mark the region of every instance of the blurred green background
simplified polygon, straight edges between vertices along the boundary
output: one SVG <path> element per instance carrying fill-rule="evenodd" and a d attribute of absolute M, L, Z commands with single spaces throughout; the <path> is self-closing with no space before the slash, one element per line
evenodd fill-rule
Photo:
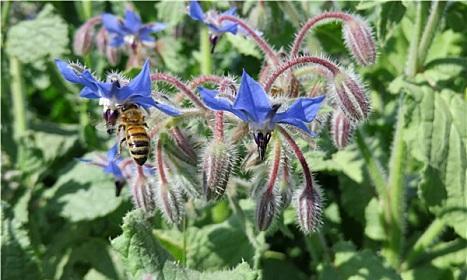
<path fill-rule="evenodd" d="M 168 225 L 156 214 L 149 229 L 127 226 L 124 236 L 121 227 L 124 215 L 133 208 L 127 188 L 117 199 L 111 178 L 93 166 L 78 163 L 75 159 L 106 149 L 110 143 L 107 136 L 94 128 L 101 117 L 98 104 L 78 98 L 79 88 L 64 82 L 53 63 L 54 58 L 79 60 L 95 71 L 99 78 L 112 69 L 124 70 L 127 56 L 122 56 L 118 66 L 110 67 L 103 56 L 94 50 L 85 57 L 73 56 L 71 47 L 74 33 L 84 21 L 105 11 L 121 16 L 128 2 L 2 2 L 1 35 L 1 120 L 2 270 L 2 279 L 125 279 L 158 257 L 156 251 L 166 250 L 185 272 L 164 272 L 166 279 L 209 279 L 196 271 L 219 271 L 237 267 L 233 274 L 211 274 L 212 279 L 251 279 L 259 276 L 270 279 L 465 279 L 467 274 L 467 194 L 466 189 L 467 159 L 467 6 L 465 2 L 441 3 L 438 25 L 431 26 L 434 36 L 424 57 L 417 43 L 431 18 L 431 2 L 263 2 L 251 1 L 231 3 L 224 1 L 202 5 L 224 10 L 231 4 L 239 7 L 239 14 L 263 32 L 265 38 L 277 49 L 289 50 L 295 31 L 309 18 L 327 10 L 341 10 L 359 14 L 370 22 L 377 40 L 378 56 L 376 64 L 364 69 L 354 65 L 342 39 L 341 23 L 332 23 L 320 26 L 306 38 L 306 46 L 312 55 L 323 53 L 358 72 L 367 86 L 373 109 L 369 120 L 359 127 L 352 144 L 337 152 L 325 128 L 317 141 L 320 150 L 311 149 L 304 140 L 300 143 L 326 197 L 321 231 L 304 236 L 295 225 L 295 211 L 289 207 L 279 218 L 278 226 L 264 234 L 253 231 L 254 202 L 241 196 L 238 205 L 246 214 L 246 221 L 240 219 L 227 198 L 203 208 L 180 230 Z M 189 80 L 201 74 L 200 34 L 202 27 L 186 15 L 186 2 L 132 2 L 144 22 L 161 21 L 170 25 L 166 30 L 157 34 L 157 64 L 152 68 Z M 220 41 L 212 58 L 212 74 L 239 76 L 243 68 L 257 76 L 263 61 L 262 54 L 250 40 L 237 36 L 225 35 Z M 411 50 L 419 48 L 413 70 L 408 70 Z M 110 240 L 119 237 L 121 242 L 128 242 L 127 252 Z M 131 242 L 144 242 L 146 251 L 135 249 Z"/>

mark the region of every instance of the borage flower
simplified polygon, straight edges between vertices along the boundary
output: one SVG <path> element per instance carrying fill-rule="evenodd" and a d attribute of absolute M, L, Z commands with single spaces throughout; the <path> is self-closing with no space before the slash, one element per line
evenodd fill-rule
<path fill-rule="evenodd" d="M 115 182 L 116 192 L 116 196 L 120 196 L 119 195 L 126 182 L 126 179 L 119 165 L 122 160 L 118 153 L 118 146 L 114 145 L 107 153 L 105 158 L 101 156 L 94 160 L 86 159 L 79 159 L 80 161 L 101 167 L 105 173 L 109 174 L 113 176 Z"/>
<path fill-rule="evenodd" d="M 191 18 L 198 21 L 202 22 L 208 26 L 211 33 L 210 39 L 212 46 L 211 52 L 213 52 L 219 38 L 223 33 L 231 33 L 235 35 L 239 31 L 242 29 L 238 26 L 238 23 L 230 22 L 222 22 L 218 19 L 223 15 L 236 16 L 236 7 L 233 7 L 226 11 L 220 14 L 214 10 L 210 10 L 204 13 L 198 1 L 191 0 L 188 9 L 188 13 Z"/>
<path fill-rule="evenodd" d="M 111 36 L 111 41 L 110 45 L 113 47 L 119 47 L 126 43 L 134 49 L 139 41 L 140 42 L 149 46 L 153 46 L 156 40 L 150 35 L 153 33 L 158 32 L 166 28 L 166 25 L 162 23 L 155 23 L 143 24 L 139 15 L 130 10 L 126 10 L 125 15 L 123 20 L 118 17 L 111 14 L 105 13 L 101 16 L 104 27 L 109 33 Z"/>
<path fill-rule="evenodd" d="M 210 90 L 200 87 L 198 89 L 201 95 L 203 102 L 211 109 L 231 112 L 245 122 L 247 122 L 256 142 L 260 159 L 264 159 L 266 148 L 276 124 L 281 123 L 297 127 L 313 137 L 314 134 L 307 126 L 315 117 L 325 96 L 320 96 L 313 98 L 298 98 L 289 108 L 282 112 L 278 112 L 282 104 L 271 104 L 267 94 L 261 85 L 243 71 L 243 73 L 238 93 L 233 102 L 226 97 L 218 96 L 218 91 Z"/>
<path fill-rule="evenodd" d="M 73 83 L 80 84 L 84 86 L 80 93 L 80 97 L 91 99 L 99 99 L 99 104 L 104 107 L 104 117 L 109 127 L 115 125 L 116 119 L 118 115 L 117 108 L 126 103 L 132 103 L 147 109 L 151 107 L 155 107 L 161 111 L 171 116 L 176 116 L 182 113 L 175 108 L 158 102 L 153 99 L 151 95 L 151 89 L 152 83 L 150 77 L 150 71 L 149 60 L 146 61 L 140 73 L 135 78 L 130 81 L 114 73 L 109 74 L 106 82 L 97 81 L 90 72 L 76 64 L 69 64 L 57 59 L 56 64 L 65 79 Z"/>

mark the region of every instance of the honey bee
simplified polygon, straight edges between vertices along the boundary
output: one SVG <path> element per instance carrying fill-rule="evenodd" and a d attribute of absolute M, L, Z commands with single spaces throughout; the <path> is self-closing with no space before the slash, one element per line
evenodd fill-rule
<path fill-rule="evenodd" d="M 108 134 L 110 135 L 115 132 L 115 127 L 117 127 L 117 136 L 119 140 L 119 154 L 121 153 L 122 145 L 126 142 L 130 155 L 137 164 L 144 165 L 148 158 L 150 147 L 150 140 L 146 130 L 147 126 L 144 113 L 138 105 L 131 103 L 127 103 L 117 106 L 116 110 L 108 109 L 104 112 L 103 116 L 105 120 Z"/>

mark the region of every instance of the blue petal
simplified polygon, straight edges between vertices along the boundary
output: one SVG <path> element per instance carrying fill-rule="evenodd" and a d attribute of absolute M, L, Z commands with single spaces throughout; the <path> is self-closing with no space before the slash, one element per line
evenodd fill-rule
<path fill-rule="evenodd" d="M 124 38 L 125 37 L 118 35 L 114 35 L 116 36 L 112 36 L 110 46 L 113 47 L 117 48 L 121 46 L 125 43 Z"/>
<path fill-rule="evenodd" d="M 57 67 L 64 78 L 68 81 L 73 83 L 77 83 L 82 84 L 82 80 L 81 76 L 76 73 L 69 65 L 69 64 L 59 59 L 55 59 L 55 62 Z"/>
<path fill-rule="evenodd" d="M 133 95 L 129 97 L 128 101 L 132 103 L 136 104 L 146 109 L 148 109 L 151 107 L 156 107 L 156 105 L 157 105 L 155 101 L 152 97 L 140 95 Z"/>
<path fill-rule="evenodd" d="M 316 134 L 309 129 L 306 123 L 297 119 L 289 119 L 285 120 L 282 120 L 280 123 L 288 124 L 298 128 L 302 130 L 311 136 L 315 136 Z"/>
<path fill-rule="evenodd" d="M 198 87 L 198 90 L 203 101 L 210 109 L 215 110 L 219 110 L 231 112 L 241 119 L 246 122 L 248 121 L 248 117 L 247 116 L 243 111 L 239 110 L 235 110 L 232 105 L 231 101 L 226 98 L 222 98 L 222 97 L 217 98 L 218 91 L 213 90 L 209 90 L 202 87 Z"/>
<path fill-rule="evenodd" d="M 115 16 L 111 14 L 105 13 L 101 15 L 102 22 L 105 28 L 108 32 L 115 33 L 122 35 L 124 35 L 126 34 L 125 30 L 123 30 L 121 21 Z"/>
<path fill-rule="evenodd" d="M 155 22 L 157 23 L 150 24 L 149 26 L 153 33 L 154 32 L 159 32 L 167 28 L 167 24 L 161 23 Z"/>
<path fill-rule="evenodd" d="M 150 76 L 150 63 L 149 59 L 146 59 L 141 71 L 128 85 L 128 86 L 132 91 L 135 95 L 151 96 L 151 84 L 152 84 Z"/>
<path fill-rule="evenodd" d="M 237 7 L 231 7 L 231 8 L 221 14 L 222 15 L 236 16 L 236 13 Z"/>
<path fill-rule="evenodd" d="M 152 43 L 156 41 L 152 35 L 151 37 L 152 31 L 149 29 L 144 29 L 144 28 L 139 31 L 139 37 L 140 41 L 145 42 L 147 42 Z"/>
<path fill-rule="evenodd" d="M 195 20 L 202 21 L 203 21 L 205 16 L 201 7 L 198 2 L 198 1 L 191 0 L 190 3 L 188 12 L 190 17 Z"/>
<path fill-rule="evenodd" d="M 155 103 L 155 107 L 166 114 L 170 116 L 177 116 L 181 115 L 181 112 L 177 109 L 171 106 L 161 103 L 160 103 L 156 101 Z"/>
<path fill-rule="evenodd" d="M 289 109 L 284 112 L 276 114 L 273 119 L 273 122 L 281 122 L 284 120 L 297 119 L 303 122 L 308 123 L 312 121 L 315 117 L 320 108 L 321 105 L 324 99 L 324 96 L 320 96 L 313 98 L 299 98 L 291 105 Z"/>
<path fill-rule="evenodd" d="M 118 156 L 118 144 L 115 144 L 107 153 L 107 159 L 109 162 L 114 161 L 115 161 Z"/>
<path fill-rule="evenodd" d="M 96 91 L 91 89 L 87 87 L 85 87 L 81 90 L 80 95 L 80 97 L 84 98 L 93 99 L 99 99 L 100 97 Z"/>
<path fill-rule="evenodd" d="M 262 86 L 247 74 L 246 71 L 243 71 L 242 79 L 238 93 L 235 101 L 233 105 L 233 109 L 243 111 L 248 114 L 251 120 L 256 123 L 261 123 L 265 121 L 269 113 L 272 109 L 269 99 L 267 95 Z"/>
<path fill-rule="evenodd" d="M 236 23 L 232 23 L 224 22 L 220 27 L 216 25 L 212 24 L 207 24 L 211 31 L 215 33 L 227 33 L 229 32 L 235 35 L 237 32 L 238 28 L 238 24 Z"/>
<path fill-rule="evenodd" d="M 130 10 L 126 10 L 125 13 L 124 26 L 132 33 L 137 33 L 138 31 L 141 27 L 142 23 L 141 19 L 138 14 Z"/>
<path fill-rule="evenodd" d="M 118 165 L 114 162 L 111 162 L 104 168 L 104 172 L 111 174 L 117 178 L 118 179 L 119 179 L 123 178 L 123 174 L 121 170 Z"/>

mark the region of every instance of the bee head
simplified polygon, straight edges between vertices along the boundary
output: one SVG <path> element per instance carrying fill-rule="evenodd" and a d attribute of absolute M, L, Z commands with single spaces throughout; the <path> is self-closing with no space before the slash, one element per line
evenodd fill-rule
<path fill-rule="evenodd" d="M 266 152 L 267 146 L 271 137 L 271 131 L 266 131 L 258 130 L 254 132 L 253 133 L 253 137 L 257 146 L 258 154 L 261 161 L 264 160 Z"/>
<path fill-rule="evenodd" d="M 110 136 L 111 133 L 112 135 L 115 130 L 115 126 L 119 115 L 119 111 L 118 110 L 114 110 L 109 108 L 110 109 L 105 110 L 103 114 L 103 117 L 106 123 L 107 131 L 107 132 Z"/>

